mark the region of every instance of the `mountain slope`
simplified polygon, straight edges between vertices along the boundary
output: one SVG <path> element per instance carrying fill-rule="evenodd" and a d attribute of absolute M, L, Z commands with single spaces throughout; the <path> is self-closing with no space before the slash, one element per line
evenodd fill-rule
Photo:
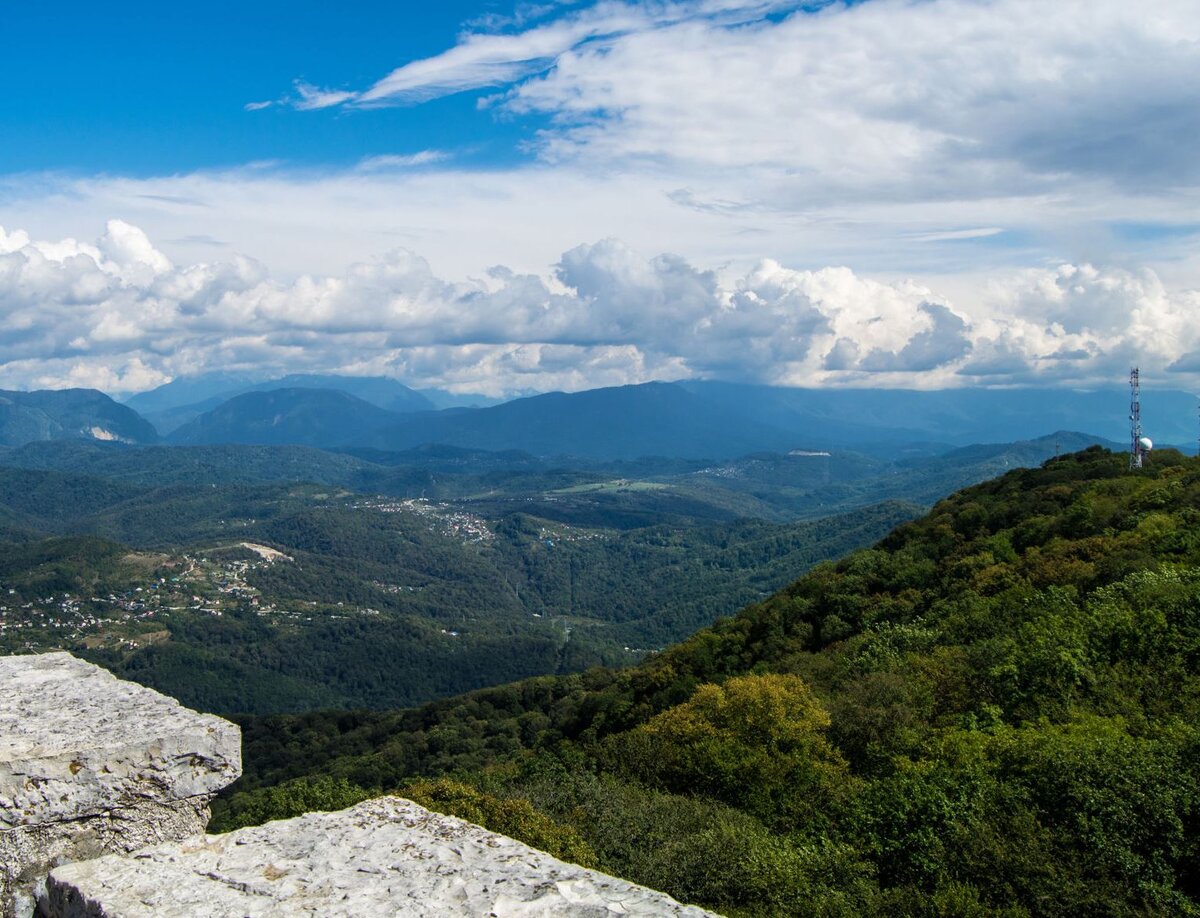
<path fill-rule="evenodd" d="M 19 446 L 29 442 L 66 439 L 87 439 L 133 443 L 154 443 L 158 438 L 155 429 L 133 410 L 117 403 L 100 391 L 89 389 L 24 391 L 0 391 L 0 445 Z"/>
<path fill-rule="evenodd" d="M 284 794 L 252 789 L 304 775 L 296 789 L 334 778 L 370 790 L 409 787 L 451 810 L 471 793 L 524 802 L 582 837 L 605 869 L 735 915 L 1194 915 L 1200 913 L 1200 662 L 1200 462 L 1167 450 L 1154 455 L 1149 468 L 1131 473 L 1125 456 L 1092 448 L 961 491 L 875 545 L 815 570 L 768 599 L 630 670 L 533 680 L 391 715 L 313 715 L 245 721 L 247 778 L 218 818 L 231 825 L 251 811 L 264 819 L 287 807 Z M 418 780 L 451 772 L 475 786 Z"/>
<path fill-rule="evenodd" d="M 176 430 L 169 436 L 172 443 L 188 445 L 231 443 L 258 444 L 295 444 L 313 446 L 332 446 L 363 441 L 379 428 L 395 420 L 394 414 L 339 390 L 291 388 L 250 392 L 234 397 Z"/>

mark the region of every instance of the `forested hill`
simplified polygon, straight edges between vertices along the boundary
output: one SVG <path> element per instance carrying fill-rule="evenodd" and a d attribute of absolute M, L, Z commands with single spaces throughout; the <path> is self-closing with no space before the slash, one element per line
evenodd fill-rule
<path fill-rule="evenodd" d="M 226 826 L 394 788 L 729 915 L 1198 915 L 1200 904 L 1200 462 L 1163 450 L 1143 471 L 1128 471 L 1126 456 L 1092 448 L 961 491 L 873 547 L 817 568 L 784 590 L 632 669 L 536 679 L 394 714 L 327 714 L 245 720 L 246 779 L 217 817 Z"/>

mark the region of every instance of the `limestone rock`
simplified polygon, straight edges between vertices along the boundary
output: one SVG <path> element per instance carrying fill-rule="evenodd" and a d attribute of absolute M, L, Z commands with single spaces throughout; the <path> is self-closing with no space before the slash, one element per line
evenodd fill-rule
<path fill-rule="evenodd" d="M 49 918 L 148 918 L 167 914 L 184 918 L 282 918 L 289 915 L 346 918 L 365 916 L 497 916 L 501 918 L 532 918 L 536 916 L 699 918 L 713 914 L 634 884 L 563 862 L 523 844 L 455 818 L 436 814 L 400 797 L 382 797 L 336 813 L 316 813 L 217 836 L 205 836 L 151 848 L 125 858 L 111 856 L 61 867 L 52 872 L 43 906 Z"/>
<path fill-rule="evenodd" d="M 30 914 L 32 887 L 55 863 L 125 851 L 200 833 L 207 822 L 210 797 L 241 774 L 240 731 L 236 726 L 214 716 L 199 714 L 150 689 L 118 679 L 106 671 L 62 652 L 35 656 L 0 657 L 0 859 L 0 915 Z"/>

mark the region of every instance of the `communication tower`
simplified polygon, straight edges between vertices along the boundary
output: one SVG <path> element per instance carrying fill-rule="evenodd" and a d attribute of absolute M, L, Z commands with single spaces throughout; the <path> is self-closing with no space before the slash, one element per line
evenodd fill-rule
<path fill-rule="evenodd" d="M 1142 432 L 1140 414 L 1140 391 L 1139 368 L 1134 366 L 1131 370 L 1130 377 L 1131 400 L 1130 407 L 1131 437 L 1130 460 L 1129 465 L 1130 469 L 1142 469 L 1144 454 L 1147 449 L 1146 445 L 1149 441 L 1143 437 Z"/>

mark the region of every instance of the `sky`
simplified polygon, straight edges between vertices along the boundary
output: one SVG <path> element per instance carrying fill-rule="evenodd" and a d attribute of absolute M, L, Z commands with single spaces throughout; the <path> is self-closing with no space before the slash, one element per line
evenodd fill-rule
<path fill-rule="evenodd" d="M 1200 9 L 1193 0 L 860 0 L 854 3 L 757 0 L 354 2 L 23 4 L 3 1 L 0 104 L 0 388 L 88 386 L 125 394 L 198 373 L 390 375 L 414 386 L 497 395 L 698 377 L 807 387 L 1113 386 L 1137 363 L 1147 383 L 1200 389 Z"/>

